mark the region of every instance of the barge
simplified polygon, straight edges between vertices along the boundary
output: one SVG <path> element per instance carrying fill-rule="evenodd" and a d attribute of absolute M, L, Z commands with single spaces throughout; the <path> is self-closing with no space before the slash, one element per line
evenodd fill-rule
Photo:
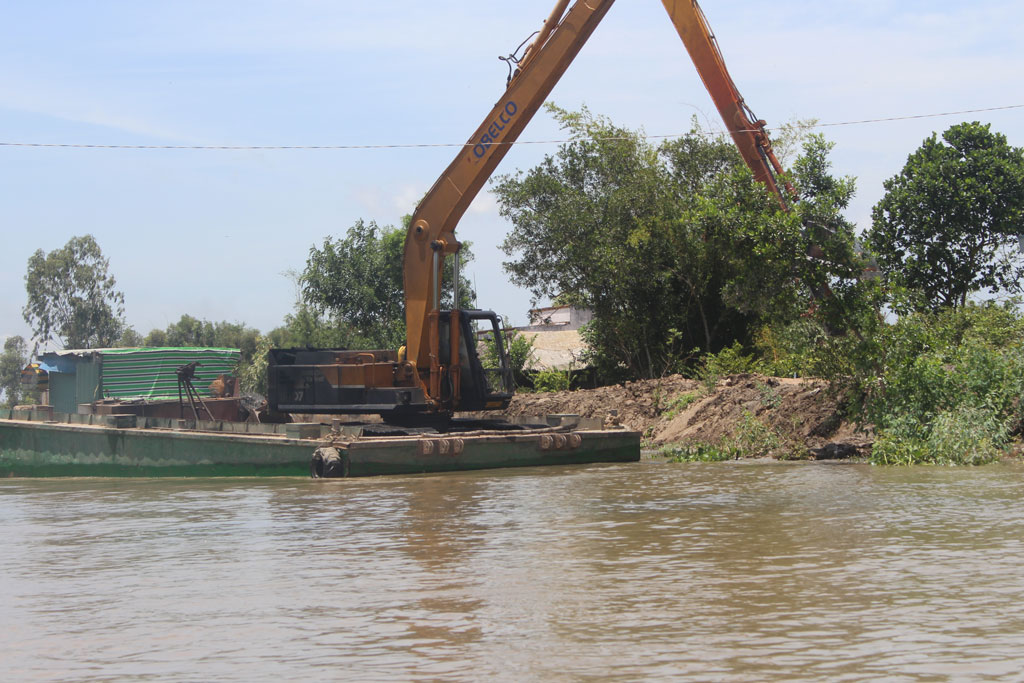
<path fill-rule="evenodd" d="M 457 471 L 496 468 L 639 461 L 641 434 L 621 429 L 603 429 L 600 421 L 566 415 L 546 417 L 543 422 L 525 425 L 476 420 L 454 421 L 446 431 L 394 429 L 382 424 L 330 423 L 257 424 L 242 422 L 189 420 L 129 415 L 63 414 L 44 409 L 24 411 L 0 410 L 0 477 L 169 477 L 280 476 L 346 477 Z"/>

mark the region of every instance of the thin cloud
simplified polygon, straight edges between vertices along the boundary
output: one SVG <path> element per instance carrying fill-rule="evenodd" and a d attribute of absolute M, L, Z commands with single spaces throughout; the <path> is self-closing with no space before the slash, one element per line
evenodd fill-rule
<path fill-rule="evenodd" d="M 126 101 L 122 91 L 109 92 L 101 94 L 94 89 L 87 90 L 79 86 L 39 74 L 17 76 L 0 74 L 0 108 L 44 116 L 69 122 L 98 126 L 135 135 L 171 140 L 184 144 L 203 144 L 207 142 L 166 123 L 140 112 L 133 111 L 132 102 Z"/>

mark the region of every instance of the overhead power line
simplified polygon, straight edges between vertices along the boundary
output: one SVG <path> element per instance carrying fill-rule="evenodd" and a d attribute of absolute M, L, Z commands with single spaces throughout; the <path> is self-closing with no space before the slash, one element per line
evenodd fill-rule
<path fill-rule="evenodd" d="M 360 150 L 473 147 L 476 142 L 453 143 L 366 144 L 362 145 L 155 145 L 16 142 L 0 141 L 0 147 L 47 148 L 97 149 L 120 150 L 189 150 L 212 151 L 272 151 L 295 150 Z M 943 117 L 1024 108 L 1024 104 L 935 113 L 878 118 L 826 123 L 816 123 L 811 128 L 836 127 Z M 572 139 L 556 139 L 554 140 L 533 140 L 509 142 L 496 142 L 491 144 L 518 145 L 536 145 L 571 143 Z M 682 137 L 686 134 L 681 133 L 659 135 L 644 135 L 648 139 L 662 139 Z"/>
<path fill-rule="evenodd" d="M 842 122 L 828 123 L 819 123 L 814 127 L 831 127 L 897 121 L 940 117 L 960 115 L 972 113 L 979 113 L 1024 108 L 1024 104 L 1013 105 L 938 113 L 869 119 Z"/>

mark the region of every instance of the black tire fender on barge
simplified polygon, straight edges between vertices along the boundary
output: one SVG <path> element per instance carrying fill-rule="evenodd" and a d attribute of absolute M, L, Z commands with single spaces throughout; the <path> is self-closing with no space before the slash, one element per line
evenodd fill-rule
<path fill-rule="evenodd" d="M 321 447 L 316 450 L 313 455 L 310 466 L 310 474 L 312 478 L 340 478 L 348 476 L 348 463 L 347 458 L 340 454 L 336 448 L 332 447 Z"/>

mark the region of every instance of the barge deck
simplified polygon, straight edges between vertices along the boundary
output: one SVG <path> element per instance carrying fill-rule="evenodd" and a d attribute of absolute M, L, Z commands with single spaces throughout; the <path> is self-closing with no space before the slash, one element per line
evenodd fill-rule
<path fill-rule="evenodd" d="M 640 459 L 640 433 L 621 430 L 605 430 L 566 415 L 548 421 L 554 426 L 510 431 L 481 429 L 440 433 L 375 436 L 372 429 L 364 432 L 357 426 L 311 424 L 260 425 L 225 422 L 200 422 L 119 415 L 64 415 L 48 413 L 22 413 L 0 410 L 0 477 L 205 477 L 228 476 L 303 476 L 352 477 L 517 467 L 636 461 Z"/>

